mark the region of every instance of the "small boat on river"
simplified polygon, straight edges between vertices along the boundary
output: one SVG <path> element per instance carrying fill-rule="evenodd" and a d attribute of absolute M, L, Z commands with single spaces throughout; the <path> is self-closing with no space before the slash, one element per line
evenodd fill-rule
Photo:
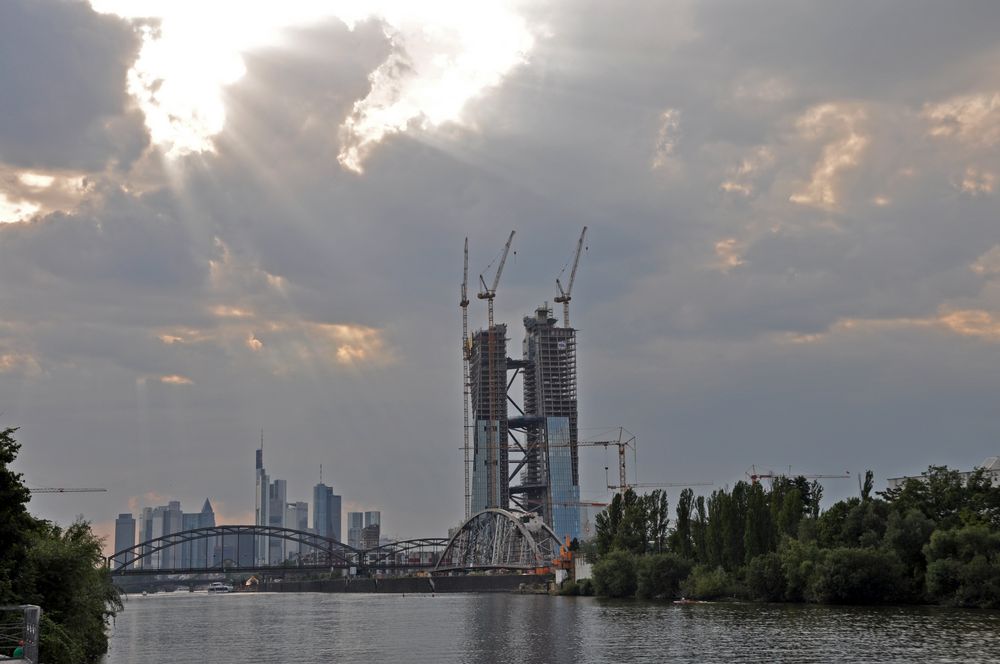
<path fill-rule="evenodd" d="M 233 586 L 220 582 L 212 582 L 209 587 L 208 590 L 209 593 L 228 593 L 233 591 Z"/>

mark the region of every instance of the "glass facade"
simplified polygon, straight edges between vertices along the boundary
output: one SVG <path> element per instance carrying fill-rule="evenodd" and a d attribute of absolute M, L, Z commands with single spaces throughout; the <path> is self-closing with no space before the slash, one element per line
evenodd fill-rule
<path fill-rule="evenodd" d="M 549 472 L 552 517 L 549 523 L 563 544 L 567 536 L 571 539 L 580 538 L 580 494 L 579 487 L 574 481 L 572 450 L 570 443 L 570 420 L 566 417 L 548 417 L 546 422 L 548 446 Z"/>

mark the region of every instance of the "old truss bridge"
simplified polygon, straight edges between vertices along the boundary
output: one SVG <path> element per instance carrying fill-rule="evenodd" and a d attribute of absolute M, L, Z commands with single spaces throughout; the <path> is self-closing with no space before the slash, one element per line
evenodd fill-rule
<path fill-rule="evenodd" d="M 269 526 L 243 525 L 224 525 L 187 530 L 148 540 L 116 552 L 105 560 L 108 568 L 115 576 L 316 570 L 354 569 L 361 574 L 397 571 L 424 571 L 432 573 L 459 573 L 473 571 L 533 571 L 549 566 L 559 553 L 559 542 L 552 530 L 536 515 L 499 509 L 488 509 L 471 517 L 449 539 L 425 538 L 397 541 L 367 549 L 356 549 L 336 540 L 300 530 Z M 268 564 L 260 553 L 272 548 L 272 542 L 283 542 L 283 551 L 294 549 L 298 554 L 282 562 Z"/>

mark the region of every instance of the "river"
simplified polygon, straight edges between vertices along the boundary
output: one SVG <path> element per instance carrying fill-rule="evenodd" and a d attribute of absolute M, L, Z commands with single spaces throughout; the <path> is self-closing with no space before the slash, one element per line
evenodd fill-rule
<path fill-rule="evenodd" d="M 287 593 L 238 593 L 223 595 L 181 592 L 130 597 L 113 625 L 107 664 L 202 662 L 229 664 L 252 662 L 337 663 L 430 662 L 437 664 L 551 663 L 696 662 L 729 661 L 752 662 L 1000 662 L 1000 612 L 919 607 L 883 607 L 877 608 L 723 603 L 688 605 L 508 594 L 386 595 Z"/>

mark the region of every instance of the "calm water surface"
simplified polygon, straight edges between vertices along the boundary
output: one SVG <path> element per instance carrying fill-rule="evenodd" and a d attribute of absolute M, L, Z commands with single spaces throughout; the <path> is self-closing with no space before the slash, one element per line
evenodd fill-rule
<path fill-rule="evenodd" d="M 868 608 L 737 604 L 673 605 L 525 595 L 444 595 L 242 594 L 180 593 L 130 597 L 113 628 L 107 664 L 199 662 L 230 664 L 249 662 L 413 662 L 497 664 L 511 662 L 527 664 L 558 662 L 709 662 L 718 661 L 779 662 L 1000 662 L 1000 612 L 927 608 Z"/>

